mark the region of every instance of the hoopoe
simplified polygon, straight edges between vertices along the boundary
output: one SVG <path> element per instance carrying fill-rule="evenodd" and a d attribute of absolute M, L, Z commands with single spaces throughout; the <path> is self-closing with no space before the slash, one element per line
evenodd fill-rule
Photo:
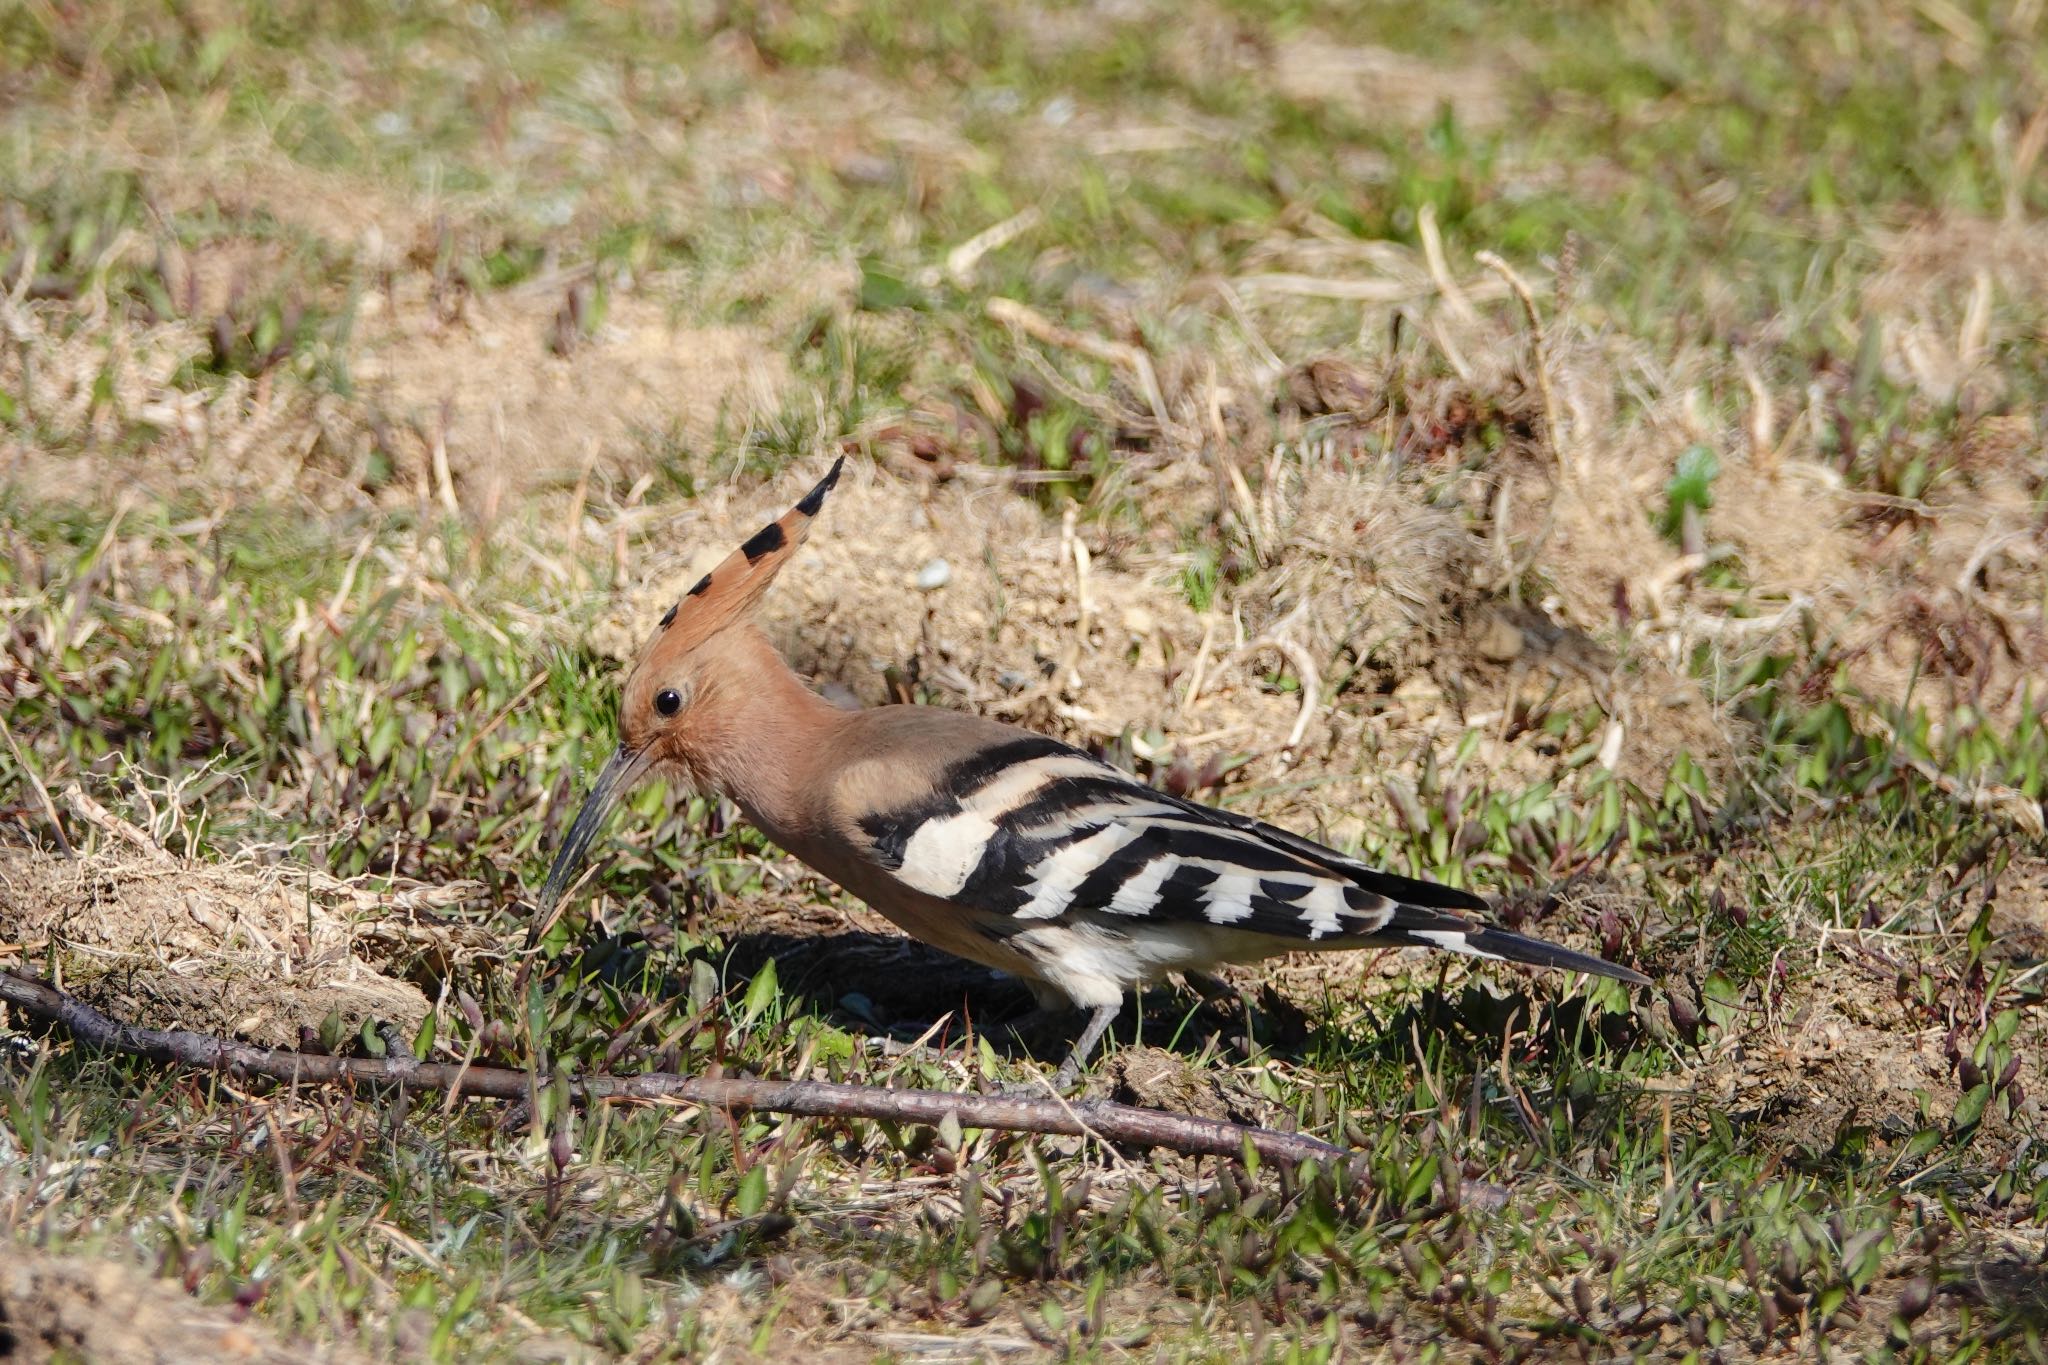
<path fill-rule="evenodd" d="M 1192 974 L 1301 949 L 1420 946 L 1649 984 L 1639 972 L 1485 923 L 1486 902 L 1463 890 L 1385 872 L 1286 830 L 1158 791 L 1099 759 L 1045 736 L 972 715 L 906 704 L 847 711 L 806 688 L 751 618 L 764 593 L 801 543 L 842 471 L 843 459 L 786 514 L 745 541 L 665 614 L 623 685 L 618 744 L 562 842 L 542 895 L 542 912 L 551 912 L 619 795 L 657 768 L 733 801 L 768 838 L 926 943 L 1024 979 L 1043 1007 L 1076 1006 L 1091 1013 L 1055 1078 L 1064 1091 L 1117 1015 L 1126 992 L 1174 973 Z"/>

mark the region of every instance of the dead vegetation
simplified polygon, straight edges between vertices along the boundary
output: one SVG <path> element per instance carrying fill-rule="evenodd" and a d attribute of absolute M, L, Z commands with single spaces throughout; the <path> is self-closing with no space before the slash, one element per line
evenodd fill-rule
<path fill-rule="evenodd" d="M 271 1365 L 312 1362 L 316 1365 L 350 1365 L 370 1358 L 333 1342 L 284 1341 L 269 1324 L 251 1316 L 248 1305 L 210 1307 L 199 1304 L 178 1284 L 115 1258 L 54 1255 L 15 1243 L 0 1266 L 0 1355 L 23 1365 L 51 1365 L 84 1360 L 110 1365 L 157 1365 L 200 1360 Z"/>
<path fill-rule="evenodd" d="M 1502 975 L 1390 956 L 1294 959 L 1236 975 L 1237 1003 L 1162 994 L 1095 1082 L 1118 1099 L 1377 1142 L 1388 1164 L 1332 1312 L 1277 1242 L 1303 1204 L 1218 1174 L 1073 1140 L 1034 1156 L 990 1139 L 643 1115 L 612 1128 L 395 1127 L 374 1102 L 260 1093 L 290 1155 L 339 1206 L 459 1172 L 495 1234 L 561 1266 L 628 1227 L 612 1262 L 557 1281 L 429 1242 L 472 1214 L 379 1205 L 333 1271 L 360 1300 L 320 1329 L 419 1353 L 460 1283 L 497 1284 L 448 1338 L 554 1350 L 950 1354 L 1163 1349 L 1239 1331 L 1373 1350 L 1789 1352 L 1963 1346 L 2039 1299 L 2040 964 L 2048 952 L 2040 773 L 2026 768 L 2048 668 L 2040 354 L 2048 308 L 2038 77 L 2011 75 L 2040 7 L 1731 6 L 1725 33 L 1679 5 L 1607 55 L 1652 97 L 1538 74 L 1560 34 L 1468 41 L 1364 32 L 1334 11 L 1298 30 L 1142 2 L 926 22 L 774 6 L 704 7 L 556 56 L 583 17 L 482 10 L 406 41 L 402 61 L 309 15 L 307 50 L 234 38 L 238 82 L 149 95 L 112 41 L 64 48 L 76 99 L 29 101 L 0 227 L 0 705 L 49 792 L 1 788 L 0 945 L 116 1015 L 291 1046 L 436 1023 L 440 1061 L 532 1029 L 531 1001 L 508 991 L 521 888 L 606 728 L 610 673 L 689 583 L 847 451 L 850 474 L 769 608 L 778 644 L 841 699 L 968 707 L 1110 751 L 1155 780 L 1413 868 L 1498 889 L 1504 918 L 1657 968 L 1663 990 L 1627 1016 Z M 980 1084 L 979 1042 L 1023 1010 L 1015 987 L 939 961 L 682 802 L 623 828 L 576 932 L 535 975 L 574 1063 Z M 1812 131 L 1771 120 L 1816 98 L 1851 108 L 1865 67 L 1982 87 L 1938 163 L 1994 162 L 1972 194 L 1828 204 L 1819 186 L 1877 132 L 1833 129 L 1802 165 L 1749 165 Z M 0 1330 L 117 1360 L 119 1318 L 197 1355 L 143 1298 L 205 1333 L 243 1330 L 196 1301 L 325 1281 L 281 1239 L 276 1281 L 231 1254 L 159 1285 L 24 1250 L 0 1304 Z M 7 1108 L 28 1175 L 0 1186 L 10 1248 L 37 1228 L 187 1205 L 65 1155 L 94 1099 L 86 1084 L 43 1128 Z M 306 1227 L 233 1117 L 185 1094 L 178 1141 L 140 1130 L 136 1171 L 203 1165 L 190 1217 L 211 1238 L 244 1179 L 274 1227 Z M 248 844 L 148 819 L 150 727 L 200 714 L 166 765 L 234 760 L 208 791 Z M 1475 1226 L 1400 1192 L 1432 1160 L 1507 1179 L 1558 1222 Z M 195 73 L 215 6 L 144 24 Z M 1166 1250 L 1117 1201 L 1177 1181 Z M 46 1037 L 0 1092 L 77 1062 Z M 287 571 L 237 519 L 294 522 Z M 1661 124 L 1703 130 L 1701 162 L 1652 151 Z M 1673 278 L 1653 232 L 1703 223 Z M 620 60 L 681 33 L 703 39 L 687 60 Z M 1810 261 L 1750 261 L 1761 235 L 1813 248 Z M 1725 62 L 1794 73 L 1752 92 Z M 87 857 L 30 847 L 54 821 Z M 970 1236 L 962 1171 L 989 1182 Z M 236 113 L 270 79 L 283 94 L 256 120 Z"/>
<path fill-rule="evenodd" d="M 445 913 L 474 899 L 479 888 L 460 884 L 367 887 L 255 850 L 221 863 L 174 856 L 148 835 L 75 791 L 71 799 L 82 817 L 115 836 L 88 859 L 13 849 L 0 850 L 0 938 L 12 953 L 41 959 L 74 996 L 143 1026 L 210 1031 L 268 1046 L 296 1048 L 310 1037 L 332 1044 L 382 1024 L 414 1035 L 434 1006 L 403 974 L 427 961 L 442 974 L 481 955 L 498 956 L 498 945 Z"/>
<path fill-rule="evenodd" d="M 466 302 L 455 319 L 440 322 L 426 303 L 394 299 L 387 310 L 366 298 L 361 326 L 369 335 L 354 372 L 368 409 L 365 422 L 380 429 L 409 498 L 426 491 L 448 512 L 474 506 L 486 522 L 509 500 L 542 488 L 566 489 L 598 472 L 621 495 L 655 470 L 662 450 L 701 451 L 774 415 L 789 385 L 788 364 L 754 328 L 678 328 L 658 293 L 599 295 L 591 280 L 545 276 L 486 299 Z"/>

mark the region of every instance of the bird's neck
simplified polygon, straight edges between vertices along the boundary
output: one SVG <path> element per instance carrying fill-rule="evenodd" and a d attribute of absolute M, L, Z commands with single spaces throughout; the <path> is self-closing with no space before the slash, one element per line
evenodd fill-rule
<path fill-rule="evenodd" d="M 851 714 L 817 696 L 789 667 L 761 631 L 746 624 L 733 630 L 725 641 L 707 714 L 695 729 L 687 762 L 700 784 L 737 803 L 766 834 L 785 847 L 808 836 L 817 819 L 818 791 L 812 775 L 820 770 Z"/>

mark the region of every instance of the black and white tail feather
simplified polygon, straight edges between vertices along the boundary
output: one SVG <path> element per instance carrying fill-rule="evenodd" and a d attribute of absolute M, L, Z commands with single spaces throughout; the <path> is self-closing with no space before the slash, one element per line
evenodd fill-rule
<path fill-rule="evenodd" d="M 1030 736 L 992 747 L 950 766 L 927 799 L 902 809 L 873 813 L 861 820 L 874 859 L 905 886 L 1021 930 L 1036 925 L 1087 923 L 1098 930 L 1141 938 L 1165 925 L 1215 929 L 1218 960 L 1261 956 L 1295 947 L 1415 946 L 1649 984 L 1637 971 L 1485 923 L 1486 903 L 1469 892 L 1380 870 L 1286 830 L 1151 789 L 1115 768 L 1047 737 Z"/>

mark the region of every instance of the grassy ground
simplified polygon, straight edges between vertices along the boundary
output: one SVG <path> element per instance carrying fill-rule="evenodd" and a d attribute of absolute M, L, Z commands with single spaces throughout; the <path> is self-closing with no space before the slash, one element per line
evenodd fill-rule
<path fill-rule="evenodd" d="M 610 733 L 616 663 L 688 579 L 846 451 L 856 470 L 779 599 L 777 630 L 805 671 L 862 697 L 981 708 L 1100 747 L 1148 776 L 1501 898 L 1503 914 L 1651 972 L 1646 994 L 1414 959 L 1293 960 L 1237 974 L 1241 1006 L 1158 990 L 1091 1083 L 1119 1096 L 1310 1130 L 1372 1154 L 1358 1179 L 1001 1136 L 643 1108 L 572 1112 L 544 1093 L 529 1128 L 492 1106 L 250 1087 L 89 1055 L 16 1019 L 0 1069 L 0 1260 L 137 1267 L 135 1330 L 209 1304 L 228 1325 L 373 1357 L 859 1357 L 2039 1357 L 2048 1323 L 2044 781 L 2043 397 L 2048 397 L 2048 51 L 2039 4 L 1093 5 L 31 4 L 0 10 L 0 698 L 0 949 L 127 1007 L 190 1019 L 221 999 L 331 1047 L 390 1047 L 360 1016 L 270 979 L 358 961 L 419 999 L 415 1050 L 543 1069 L 704 1069 L 969 1088 L 1038 1068 L 1003 1029 L 1022 993 L 913 949 L 703 800 L 644 790 L 529 980 L 513 974 L 529 896 Z M 112 1358 L 89 1294 L 55 1273 L 0 1284 L 0 1342 L 71 1304 L 74 1356 Z M 247 938 L 278 897 L 303 896 L 304 941 Z M 1499 1213 L 1445 1200 L 1459 1173 L 1513 1190 Z M 147 833 L 145 853 L 67 794 L 71 787 Z M 61 858 L 35 774 L 85 861 Z M 911 582 L 944 555 L 951 585 L 922 595 Z M 333 959 L 314 905 L 350 929 Z"/>

